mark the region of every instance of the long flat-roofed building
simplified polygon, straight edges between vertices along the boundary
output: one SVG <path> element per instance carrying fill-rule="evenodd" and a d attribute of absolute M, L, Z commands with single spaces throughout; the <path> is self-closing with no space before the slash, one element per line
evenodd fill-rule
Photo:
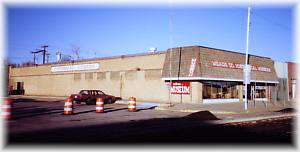
<path fill-rule="evenodd" d="M 242 102 L 244 94 L 243 87 L 243 66 L 245 62 L 245 54 L 235 52 L 201 46 L 188 46 L 184 47 L 173 48 L 166 51 L 141 54 L 119 56 L 115 57 L 99 58 L 87 60 L 39 65 L 27 67 L 13 68 L 10 71 L 10 85 L 14 90 L 23 88 L 25 95 L 54 96 L 66 96 L 84 89 L 98 89 L 110 94 L 126 99 L 131 96 L 135 97 L 139 100 L 149 101 L 166 102 L 170 100 L 174 102 L 205 103 L 211 103 Z M 249 55 L 249 61 L 251 68 L 251 84 L 249 85 L 248 98 L 253 99 L 272 102 L 276 102 L 276 88 L 278 83 L 278 79 L 274 67 L 274 61 L 267 57 Z"/>

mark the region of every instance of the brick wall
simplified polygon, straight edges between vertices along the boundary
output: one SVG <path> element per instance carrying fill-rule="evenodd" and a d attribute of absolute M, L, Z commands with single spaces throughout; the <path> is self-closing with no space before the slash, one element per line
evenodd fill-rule
<path fill-rule="evenodd" d="M 222 79 L 234 79 L 243 80 L 243 69 L 237 68 L 230 68 L 214 66 L 213 63 L 214 61 L 244 65 L 245 61 L 245 55 L 240 53 L 228 51 L 221 50 L 199 46 L 187 46 L 189 47 L 173 48 L 172 51 L 169 49 L 166 54 L 163 68 L 162 77 L 166 78 L 170 77 L 170 65 L 171 67 L 171 77 L 175 78 L 180 77 L 189 77 L 190 68 L 192 59 L 196 59 L 196 63 L 195 70 L 192 77 L 198 77 Z M 251 71 L 251 79 L 261 81 L 277 81 L 276 73 L 274 67 L 274 61 L 269 58 L 249 55 L 249 64 L 258 67 L 262 67 L 270 69 L 270 72 L 260 71 Z"/>
<path fill-rule="evenodd" d="M 230 63 L 239 64 L 245 64 L 245 56 L 244 54 L 232 52 L 213 49 L 211 48 L 199 47 L 200 51 L 200 62 L 201 76 L 203 77 L 214 78 L 235 79 L 243 79 L 243 69 L 233 68 L 229 68 L 217 67 L 213 66 L 212 62 L 215 61 Z M 271 72 L 251 71 L 251 79 L 255 80 L 266 81 L 277 81 L 277 78 L 276 73 L 274 67 L 274 61 L 269 58 L 267 58 L 249 55 L 249 63 L 250 65 L 259 66 L 263 67 L 270 68 Z"/>

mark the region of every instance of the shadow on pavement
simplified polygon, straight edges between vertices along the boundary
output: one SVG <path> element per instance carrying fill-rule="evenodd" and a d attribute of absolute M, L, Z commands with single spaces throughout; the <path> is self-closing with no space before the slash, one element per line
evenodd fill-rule
<path fill-rule="evenodd" d="M 120 108 L 118 109 L 106 110 L 106 108 L 104 112 L 106 113 L 111 112 L 123 110 L 129 109 L 127 108 Z"/>
<path fill-rule="evenodd" d="M 75 110 L 74 115 L 84 114 L 85 113 L 95 112 L 97 110 L 94 109 L 92 110 L 90 110 L 78 112 L 77 113 Z M 111 109 L 113 108 L 104 108 L 105 112 L 104 113 L 108 112 L 105 110 Z"/>
<path fill-rule="evenodd" d="M 143 108 L 138 108 L 137 111 L 138 113 L 138 111 L 149 110 L 153 109 L 158 106 L 151 106 L 153 107 Z"/>
<path fill-rule="evenodd" d="M 74 144 L 78 143 L 85 144 L 95 144 L 95 146 L 101 144 L 133 144 L 137 143 L 164 144 L 172 144 L 176 143 L 193 144 L 197 145 L 202 144 L 226 144 L 230 143 L 249 144 L 286 144 L 292 146 L 293 143 L 291 135 L 281 135 L 282 129 L 275 127 L 274 132 L 265 132 L 261 133 L 255 132 L 255 126 L 249 127 L 226 125 L 216 125 L 207 120 L 215 120 L 217 119 L 213 114 L 208 111 L 204 111 L 191 114 L 187 116 L 179 118 L 156 118 L 147 120 L 131 121 L 119 123 L 93 125 L 89 125 L 73 127 L 58 128 L 50 130 L 33 131 L 24 133 L 16 134 L 10 133 L 8 137 L 8 145 L 23 144 Z M 271 127 L 262 125 L 259 127 Z"/>
<path fill-rule="evenodd" d="M 13 117 L 13 119 L 17 120 L 18 119 L 31 117 L 45 115 L 50 114 L 63 113 L 63 109 L 61 108 L 57 109 L 59 108 L 44 108 L 40 107 L 34 108 L 33 107 L 29 109 L 23 109 L 19 110 L 21 109 L 16 110 L 14 109 L 12 113 Z"/>
<path fill-rule="evenodd" d="M 37 99 L 27 98 L 19 98 L 15 99 L 12 99 L 13 102 L 41 102 L 43 101 L 35 100 Z"/>
<path fill-rule="evenodd" d="M 201 121 L 210 120 L 221 120 L 218 118 L 210 112 L 208 111 L 199 111 L 201 112 L 196 112 L 188 115 L 182 118 L 184 118 L 194 120 L 203 120 Z"/>
<path fill-rule="evenodd" d="M 296 109 L 292 108 L 284 108 L 286 109 L 282 109 L 278 111 L 275 112 L 289 113 L 296 112 L 297 112 Z"/>

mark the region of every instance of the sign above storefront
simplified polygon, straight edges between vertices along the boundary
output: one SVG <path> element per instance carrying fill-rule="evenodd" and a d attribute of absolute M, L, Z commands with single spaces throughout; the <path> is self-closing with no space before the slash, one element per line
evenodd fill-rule
<path fill-rule="evenodd" d="M 190 82 L 171 82 L 171 94 L 190 94 Z M 168 82 L 167 85 L 170 85 L 170 82 Z"/>
<path fill-rule="evenodd" d="M 237 69 L 244 69 L 244 65 L 242 64 L 235 63 L 229 62 L 213 61 L 211 61 L 213 67 L 220 67 L 224 68 Z M 257 66 L 250 65 L 251 67 L 251 71 L 269 72 L 271 72 L 271 69 L 267 67 Z"/>
<path fill-rule="evenodd" d="M 93 63 L 89 64 L 83 64 L 73 65 L 63 66 L 59 66 L 51 67 L 51 72 L 59 72 L 74 71 L 89 70 L 94 70 L 99 69 L 100 66 L 99 63 Z"/>
<path fill-rule="evenodd" d="M 192 58 L 191 61 L 191 63 L 189 71 L 189 76 L 188 74 L 189 77 L 193 76 L 195 70 L 196 64 L 196 58 Z"/>

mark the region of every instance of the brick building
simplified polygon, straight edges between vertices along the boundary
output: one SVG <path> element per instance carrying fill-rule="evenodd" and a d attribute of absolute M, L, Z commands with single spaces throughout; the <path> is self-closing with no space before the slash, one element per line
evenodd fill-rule
<path fill-rule="evenodd" d="M 203 103 L 226 102 L 238 102 L 243 100 L 244 93 L 243 88 L 243 66 L 245 62 L 245 55 L 241 53 L 199 46 L 193 46 L 189 47 L 185 47 L 175 48 L 167 51 L 162 76 L 164 81 L 187 82 L 193 83 L 200 89 L 196 91 L 199 92 L 198 100 L 202 101 Z M 249 86 L 247 96 L 250 100 L 251 99 L 275 102 L 276 94 L 276 84 L 279 82 L 274 68 L 274 62 L 271 58 L 249 55 L 249 63 L 251 66 L 251 83 Z M 185 95 L 179 94 L 180 98 Z"/>
<path fill-rule="evenodd" d="M 288 82 L 289 98 L 291 99 L 295 99 L 297 95 L 297 73 L 296 69 L 298 69 L 295 67 L 299 66 L 295 63 L 293 62 L 287 62 L 288 68 Z"/>
<path fill-rule="evenodd" d="M 243 87 L 243 65 L 245 61 L 245 54 L 200 46 L 188 46 L 170 49 L 162 52 L 139 54 L 77 61 L 72 62 L 54 63 L 28 67 L 14 68 L 10 69 L 10 86 L 14 89 L 21 89 L 25 90 L 25 95 L 67 96 L 83 89 L 97 89 L 102 90 L 106 93 L 121 97 L 125 99 L 131 96 L 135 97 L 139 100 L 149 101 L 166 102 L 170 100 L 176 102 L 203 103 L 228 102 L 242 102 L 244 94 Z M 276 102 L 276 88 L 278 83 L 278 79 L 274 67 L 274 62 L 271 58 L 249 55 L 249 61 L 251 68 L 251 83 L 248 90 L 247 97 L 251 99 L 274 102 Z"/>

